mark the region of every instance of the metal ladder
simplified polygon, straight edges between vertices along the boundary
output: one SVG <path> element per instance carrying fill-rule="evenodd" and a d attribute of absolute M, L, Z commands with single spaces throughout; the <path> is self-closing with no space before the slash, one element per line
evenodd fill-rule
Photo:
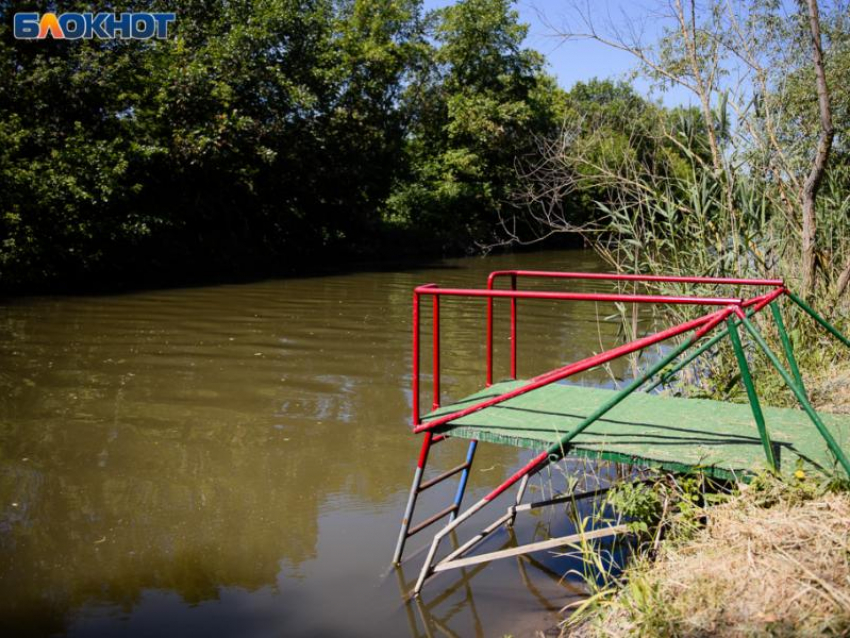
<path fill-rule="evenodd" d="M 430 479 L 423 481 L 423 476 L 431 446 L 446 439 L 444 435 L 434 435 L 429 432 L 424 438 L 414 475 L 411 488 L 401 524 L 399 536 L 393 558 L 393 564 L 400 564 L 406 540 L 447 516 L 450 516 L 450 521 L 455 519 L 460 509 L 477 447 L 477 441 L 471 441 L 468 447 L 466 457 L 464 462 Z M 411 527 L 412 518 L 419 494 L 459 473 L 461 474 L 453 503 Z"/>

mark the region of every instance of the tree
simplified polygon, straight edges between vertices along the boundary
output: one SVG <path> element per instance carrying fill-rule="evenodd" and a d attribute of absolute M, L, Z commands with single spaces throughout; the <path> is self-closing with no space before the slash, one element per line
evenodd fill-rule
<path fill-rule="evenodd" d="M 387 205 L 389 218 L 430 231 L 445 244 L 468 242 L 470 237 L 481 237 L 498 222 L 498 212 L 507 205 L 516 183 L 514 160 L 530 150 L 534 134 L 552 130 L 556 121 L 556 86 L 543 72 L 543 59 L 538 53 L 521 47 L 527 32 L 507 0 L 463 0 L 434 13 L 429 19 L 436 48 L 430 66 L 420 72 L 419 83 L 410 87 L 405 97 L 413 119 L 407 150 L 410 160 L 409 177 L 399 182 Z"/>
<path fill-rule="evenodd" d="M 182 1 L 168 39 L 147 41 L 98 40 L 22 42 L 10 34 L 14 3 L 0 3 L 0 281 L 5 287 L 115 280 L 171 279 L 255 271 L 268 272 L 308 259 L 356 252 L 370 242 L 380 207 L 401 165 L 405 124 L 398 104 L 412 57 L 421 46 L 420 0 L 264 0 L 232 2 Z M 140 0 L 123 5 L 120 10 L 167 10 L 173 2 Z M 63 3 L 62 11 L 91 11 L 90 3 Z M 30 10 L 45 12 L 55 3 L 29 2 Z"/>
<path fill-rule="evenodd" d="M 653 31 L 660 34 L 654 41 L 645 40 L 640 17 L 625 14 L 619 22 L 609 17 L 600 19 L 590 5 L 574 4 L 570 22 L 561 31 L 562 37 L 591 39 L 634 55 L 638 70 L 662 90 L 673 85 L 693 92 L 701 117 L 691 119 L 700 132 L 686 141 L 668 125 L 662 146 L 676 146 L 693 166 L 695 180 L 680 189 L 674 180 L 647 178 L 655 170 L 645 163 L 627 166 L 628 175 L 609 164 L 596 176 L 610 184 L 623 184 L 602 203 L 607 211 L 642 200 L 642 193 L 653 193 L 682 214 L 705 207 L 695 205 L 695 193 L 706 192 L 724 205 L 715 213 L 720 221 L 729 220 L 729 236 L 703 255 L 701 264 L 748 269 L 758 266 L 797 280 L 805 293 L 818 284 L 841 295 L 850 279 L 850 247 L 843 238 L 848 232 L 847 216 L 816 201 L 819 184 L 829 182 L 831 191 L 842 170 L 828 162 L 832 125 L 827 121 L 829 76 L 838 69 L 846 37 L 847 5 L 840 0 L 818 18 L 816 2 L 784 17 L 779 3 L 772 0 L 713 1 L 699 4 L 677 1 L 659 4 L 652 14 Z M 573 145 L 562 150 L 570 161 L 586 157 Z M 738 257 L 712 261 L 710 252 L 728 253 L 731 249 Z M 821 53 L 817 31 L 822 27 L 828 38 Z M 833 76 L 832 86 L 844 86 L 840 73 Z M 701 140 L 705 140 L 710 156 L 703 157 Z M 827 235 L 814 235 L 817 226 L 827 231 Z M 794 251 L 798 258 L 794 261 L 785 258 Z M 765 221 L 753 226 L 752 220 L 763 217 Z M 821 266 L 816 282 L 814 264 Z M 705 250 L 695 243 L 691 252 Z"/>

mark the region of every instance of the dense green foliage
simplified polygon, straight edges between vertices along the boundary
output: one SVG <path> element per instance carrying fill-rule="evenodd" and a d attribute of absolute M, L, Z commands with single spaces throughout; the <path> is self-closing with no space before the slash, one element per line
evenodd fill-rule
<path fill-rule="evenodd" d="M 373 255 L 406 246 L 469 245 L 503 204 L 512 187 L 514 158 L 525 150 L 533 134 L 553 129 L 558 92 L 537 53 L 521 48 L 525 32 L 507 0 L 468 0 L 425 16 L 419 0 L 248 0 L 229 2 L 137 1 L 116 6 L 83 2 L 62 2 L 61 11 L 177 9 L 169 38 L 161 41 L 14 41 L 11 16 L 18 10 L 46 11 L 57 8 L 51 2 L 0 2 L 0 288 L 23 290 L 44 286 L 163 280 L 247 272 L 268 273 L 308 262 Z"/>
<path fill-rule="evenodd" d="M 398 222 L 423 229 L 443 243 L 463 241 L 469 236 L 488 240 L 493 236 L 502 210 L 517 187 L 515 160 L 533 150 L 534 135 L 554 132 L 558 119 L 558 91 L 552 80 L 543 74 L 543 58 L 537 52 L 520 49 L 528 28 L 519 24 L 508 0 L 474 0 L 448 7 L 436 13 L 434 64 L 428 77 L 410 89 L 413 105 L 413 122 L 407 148 L 410 164 L 409 170 L 388 203 L 391 218 Z"/>

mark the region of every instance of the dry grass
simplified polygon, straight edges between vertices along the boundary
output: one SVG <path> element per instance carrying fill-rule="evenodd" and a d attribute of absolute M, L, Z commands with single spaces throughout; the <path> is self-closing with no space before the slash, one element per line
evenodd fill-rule
<path fill-rule="evenodd" d="M 850 363 L 844 362 L 836 364 L 823 366 L 819 372 L 805 378 L 805 382 L 810 391 L 812 402 L 817 410 L 826 412 L 846 414 L 850 413 Z"/>
<path fill-rule="evenodd" d="M 812 487 L 789 487 L 770 481 L 743 489 L 742 495 L 708 510 L 708 525 L 689 540 L 664 542 L 656 560 L 640 559 L 630 572 L 628 584 L 604 604 L 575 633 L 592 636 L 850 636 L 850 493 L 832 493 L 816 496 Z"/>

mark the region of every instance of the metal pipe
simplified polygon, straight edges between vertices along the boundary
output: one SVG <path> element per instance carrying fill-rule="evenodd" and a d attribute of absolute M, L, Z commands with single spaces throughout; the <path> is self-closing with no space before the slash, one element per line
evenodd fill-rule
<path fill-rule="evenodd" d="M 670 379 L 674 375 L 704 353 L 711 348 L 728 335 L 728 328 L 721 331 L 712 337 L 694 351 L 670 368 L 671 369 L 662 374 L 659 379 L 645 391 L 650 392 L 663 383 L 667 383 Z M 754 310 L 747 310 L 747 317 L 754 315 Z"/>
<path fill-rule="evenodd" d="M 729 336 L 731 340 L 741 374 L 742 381 L 745 387 L 751 408 L 762 442 L 769 467 L 774 472 L 778 471 L 777 465 L 760 403 L 735 323 L 732 317 L 727 322 Z"/>
<path fill-rule="evenodd" d="M 757 296 L 744 301 L 741 305 L 741 307 L 746 308 L 752 307 L 754 312 L 757 312 L 764 308 L 766 305 L 786 292 L 786 289 L 782 288 L 777 288 L 762 295 Z"/>
<path fill-rule="evenodd" d="M 440 337 L 439 296 L 433 296 L 433 316 L 432 320 L 433 332 L 433 342 L 432 346 L 433 354 L 433 369 L 432 373 L 433 379 L 433 397 L 432 410 L 437 410 L 440 406 Z"/>
<path fill-rule="evenodd" d="M 501 484 L 484 497 L 485 501 L 489 502 L 495 499 L 502 493 L 527 475 L 532 475 L 544 468 L 551 460 L 548 452 L 544 451 L 531 459 L 528 463 L 518 470 Z"/>
<path fill-rule="evenodd" d="M 742 304 L 745 300 L 741 298 L 689 296 L 644 295 L 634 294 L 592 293 L 551 292 L 536 291 L 473 289 L 428 287 L 421 286 L 415 289 L 419 294 L 428 295 L 475 297 L 492 298 L 517 298 L 586 301 L 641 303 L 663 303 L 683 305 L 710 305 L 721 306 Z"/>
<path fill-rule="evenodd" d="M 407 502 L 401 525 L 399 536 L 393 557 L 393 564 L 397 565 L 400 563 L 406 540 L 409 536 L 408 532 L 418 494 L 420 491 L 420 486 L 422 478 L 433 436 L 432 432 L 428 432 L 424 437 Z"/>
<path fill-rule="evenodd" d="M 737 307 L 731 307 L 723 311 L 716 313 L 714 317 L 712 318 L 702 326 L 696 330 L 690 341 L 691 345 L 707 334 L 726 319 L 730 315 L 734 313 Z"/>
<path fill-rule="evenodd" d="M 486 387 L 490 387 L 493 382 L 493 325 L 494 301 L 491 296 L 487 301 L 486 334 Z"/>
<path fill-rule="evenodd" d="M 777 356 L 772 352 L 764 339 L 752 322 L 741 313 L 739 318 L 755 341 L 766 355 L 795 396 L 803 409 L 812 421 L 826 442 L 828 447 L 850 477 L 850 462 L 812 406 L 805 395 L 795 384 L 792 377 L 782 366 Z"/>
<path fill-rule="evenodd" d="M 413 359 L 412 400 L 413 422 L 414 426 L 418 426 L 420 422 L 419 395 L 420 357 L 420 309 L 419 296 L 418 292 L 414 291 L 413 302 Z"/>
<path fill-rule="evenodd" d="M 511 298 L 511 335 L 510 339 L 511 343 L 511 378 L 517 380 L 517 306 L 518 302 L 517 298 Z M 516 291 L 517 287 L 517 282 L 516 275 L 512 275 L 511 280 L 511 290 Z"/>
<path fill-rule="evenodd" d="M 728 329 L 723 329 L 696 350 L 677 363 L 669 370 L 660 376 L 659 380 L 646 390 L 650 392 L 663 383 L 666 383 L 671 377 L 715 345 L 728 335 Z M 741 307 L 750 307 L 747 311 L 747 316 L 750 317 L 756 313 L 762 307 L 751 308 L 765 300 L 771 301 L 784 291 L 778 290 L 766 295 L 748 300 L 743 303 Z"/>
<path fill-rule="evenodd" d="M 721 310 L 636 340 L 623 345 L 536 377 L 527 384 L 498 396 L 450 414 L 438 418 L 416 426 L 413 431 L 417 433 L 438 427 L 456 419 L 521 395 L 535 389 L 605 363 L 706 324 L 724 311 Z"/>
<path fill-rule="evenodd" d="M 817 322 L 835 337 L 847 346 L 850 347 L 850 340 L 842 334 L 831 324 L 822 317 L 797 295 L 790 291 L 785 291 L 791 299 Z"/>
<path fill-rule="evenodd" d="M 526 475 L 523 479 L 518 489 L 515 501 L 515 505 L 520 505 L 524 496 L 529 480 L 529 475 Z"/>
<path fill-rule="evenodd" d="M 531 277 L 565 279 L 652 282 L 685 283 L 698 284 L 717 284 L 759 286 L 784 286 L 784 281 L 780 279 L 756 279 L 688 276 L 638 275 L 606 273 L 589 273 L 519 270 L 503 270 L 490 273 L 490 279 L 510 275 L 524 277 Z"/>
<path fill-rule="evenodd" d="M 508 523 L 512 513 L 507 513 L 496 520 L 452 552 L 442 560 L 448 561 L 464 554 L 486 538 L 490 534 L 495 531 L 498 527 L 504 523 Z"/>
<path fill-rule="evenodd" d="M 435 477 L 423 482 L 420 486 L 419 491 L 420 493 L 435 485 L 436 485 L 469 467 L 468 463 L 464 462 L 446 471 Z"/>
<path fill-rule="evenodd" d="M 773 318 L 778 331 L 788 365 L 795 380 L 802 392 L 806 392 L 804 383 L 795 357 L 793 352 L 793 348 L 786 330 L 778 305 L 775 301 L 770 303 L 770 307 Z"/>
<path fill-rule="evenodd" d="M 408 531 L 408 536 L 412 536 L 433 524 L 434 523 L 457 510 L 457 506 L 453 504 L 425 519 Z"/>
<path fill-rule="evenodd" d="M 514 505 L 509 510 L 510 518 L 507 523 L 507 527 L 512 527 L 516 517 L 517 508 L 522 501 L 530 478 L 527 473 L 522 479 L 517 492 Z"/>
<path fill-rule="evenodd" d="M 454 501 L 454 504 L 457 508 L 451 516 L 450 520 L 454 520 L 461 506 L 468 480 L 478 443 L 476 440 L 472 440 L 469 445 L 465 462 L 466 467 L 463 471 L 460 477 Z"/>

